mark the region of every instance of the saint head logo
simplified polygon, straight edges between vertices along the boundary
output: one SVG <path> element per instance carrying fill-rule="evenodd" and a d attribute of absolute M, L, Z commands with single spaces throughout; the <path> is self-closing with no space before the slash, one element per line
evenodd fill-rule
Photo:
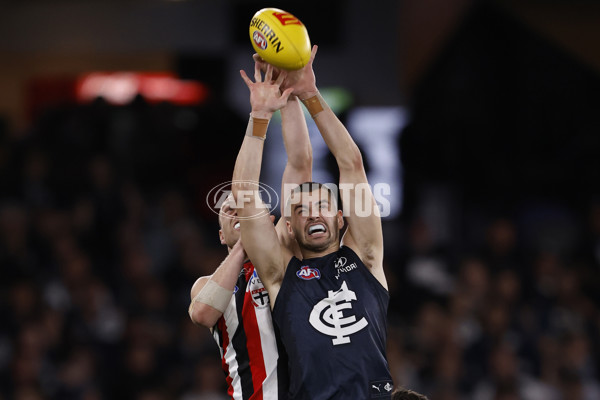
<path fill-rule="evenodd" d="M 316 268 L 312 268 L 308 266 L 302 266 L 296 273 L 297 276 L 303 280 L 320 279 L 321 275 L 319 270 Z"/>
<path fill-rule="evenodd" d="M 254 271 L 248 284 L 246 290 L 250 293 L 254 306 L 258 308 L 264 308 L 269 306 L 269 296 L 256 271 Z"/>
<path fill-rule="evenodd" d="M 351 301 L 357 301 L 356 293 L 348 288 L 345 280 L 338 291 L 328 290 L 328 296 L 316 304 L 311 312 L 309 319 L 310 324 L 318 331 L 332 337 L 333 345 L 337 345 L 351 342 L 350 336 L 366 327 L 369 323 L 364 317 L 357 321 L 356 316 L 352 315 L 344 316 L 343 310 L 351 310 L 352 306 Z"/>

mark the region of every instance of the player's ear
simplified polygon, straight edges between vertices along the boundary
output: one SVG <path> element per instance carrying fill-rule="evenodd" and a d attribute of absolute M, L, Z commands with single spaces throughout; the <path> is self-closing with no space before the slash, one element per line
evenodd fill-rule
<path fill-rule="evenodd" d="M 338 224 L 339 229 L 341 229 L 344 227 L 344 223 L 343 214 L 342 210 L 338 210 L 336 216 Z"/>
<path fill-rule="evenodd" d="M 291 226 L 290 219 L 287 219 L 287 217 L 285 222 L 286 224 L 286 228 L 288 233 L 292 239 L 295 239 L 295 236 L 293 230 Z"/>
<path fill-rule="evenodd" d="M 226 245 L 227 244 L 224 237 L 222 229 L 219 229 L 219 236 L 220 242 L 222 245 Z"/>

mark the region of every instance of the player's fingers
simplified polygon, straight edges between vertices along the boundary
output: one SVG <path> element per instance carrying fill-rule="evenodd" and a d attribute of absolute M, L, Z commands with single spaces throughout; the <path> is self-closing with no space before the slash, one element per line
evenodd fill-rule
<path fill-rule="evenodd" d="M 289 97 L 293 91 L 295 89 L 291 88 L 289 88 L 285 90 L 280 97 L 280 101 L 281 100 L 286 103 Z"/>
<path fill-rule="evenodd" d="M 260 82 L 262 81 L 260 65 L 259 64 L 255 62 L 255 75 L 254 73 L 255 82 Z"/>
<path fill-rule="evenodd" d="M 252 57 L 255 62 L 265 63 L 265 62 L 262 58 L 258 53 L 254 53 Z"/>
<path fill-rule="evenodd" d="M 276 81 L 275 82 L 276 85 L 281 86 L 284 80 L 287 75 L 287 72 L 283 70 L 282 70 L 277 77 Z"/>
<path fill-rule="evenodd" d="M 269 82 L 269 84 L 272 80 L 273 72 L 273 68 L 271 64 L 268 64 L 265 76 L 265 82 Z"/>
<path fill-rule="evenodd" d="M 252 84 L 252 82 L 244 70 L 240 70 L 240 74 L 242 78 L 248 87 L 249 87 L 249 89 Z"/>
<path fill-rule="evenodd" d="M 316 55 L 318 48 L 318 46 L 314 44 L 311 50 L 311 56 L 309 60 L 308 64 L 312 64 Z"/>
<path fill-rule="evenodd" d="M 258 54 L 254 54 L 253 57 L 254 62 L 259 64 L 260 69 L 263 73 L 266 72 L 267 64 Z"/>

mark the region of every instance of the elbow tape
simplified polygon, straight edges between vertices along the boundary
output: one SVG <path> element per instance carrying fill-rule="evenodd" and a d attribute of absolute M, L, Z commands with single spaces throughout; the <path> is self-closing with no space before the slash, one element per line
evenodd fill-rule
<path fill-rule="evenodd" d="M 188 310 L 191 319 L 193 310 L 195 303 L 202 303 L 210 306 L 223 313 L 230 302 L 233 294 L 233 290 L 227 290 L 212 280 L 208 280 L 206 284 L 193 299 Z"/>

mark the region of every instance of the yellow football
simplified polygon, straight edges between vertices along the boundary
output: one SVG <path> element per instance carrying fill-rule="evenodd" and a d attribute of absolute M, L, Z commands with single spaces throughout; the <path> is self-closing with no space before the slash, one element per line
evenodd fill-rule
<path fill-rule="evenodd" d="M 311 45 L 307 30 L 304 24 L 292 14 L 277 8 L 265 8 L 258 11 L 251 20 L 249 29 L 249 33 L 252 45 L 256 52 L 267 62 L 279 68 L 291 70 L 300 69 L 308 63 L 311 53 Z"/>

